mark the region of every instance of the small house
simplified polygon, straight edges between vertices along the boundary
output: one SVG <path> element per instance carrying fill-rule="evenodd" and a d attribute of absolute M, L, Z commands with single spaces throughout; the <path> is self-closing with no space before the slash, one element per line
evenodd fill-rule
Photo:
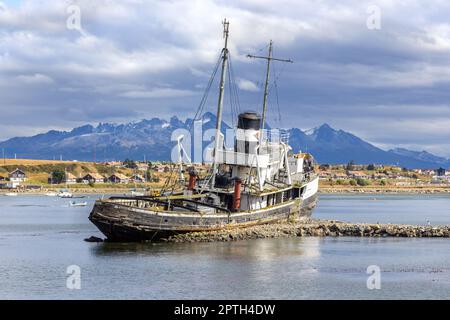
<path fill-rule="evenodd" d="M 17 169 L 8 174 L 9 179 L 9 183 L 6 185 L 10 188 L 14 188 L 18 187 L 21 183 L 27 180 L 27 176 L 26 176 L 25 172 L 17 168 Z"/>
<path fill-rule="evenodd" d="M 68 172 L 68 174 L 67 172 L 65 176 L 65 180 L 64 182 L 68 184 L 73 184 L 77 183 L 77 179 L 75 175 L 73 174 Z"/>
<path fill-rule="evenodd" d="M 349 176 L 355 179 L 368 179 L 371 177 L 367 175 L 367 174 L 362 171 L 348 171 L 348 176 Z"/>
<path fill-rule="evenodd" d="M 118 173 L 115 173 L 108 177 L 108 182 L 113 183 L 129 183 L 130 179 L 126 176 L 122 174 Z"/>
<path fill-rule="evenodd" d="M 144 171 L 148 170 L 149 166 L 148 163 L 146 163 L 138 162 L 140 163 L 136 163 L 137 168 L 136 169 L 140 171 Z"/>
<path fill-rule="evenodd" d="M 442 176 L 437 175 L 432 177 L 432 181 L 431 182 L 436 184 L 437 183 L 439 184 L 450 183 L 450 175 L 440 175 Z"/>
<path fill-rule="evenodd" d="M 336 179 L 347 179 L 348 177 L 349 176 L 345 173 L 339 172 L 337 172 L 333 174 L 333 178 Z"/>
<path fill-rule="evenodd" d="M 437 173 L 433 170 L 427 169 L 428 170 L 423 170 L 423 174 L 431 176 L 435 175 Z"/>
<path fill-rule="evenodd" d="M 157 165 L 154 167 L 154 171 L 159 172 L 170 172 L 170 167 L 166 165 Z"/>
<path fill-rule="evenodd" d="M 145 182 L 145 178 L 143 176 L 136 174 L 135 174 L 131 176 L 130 181 L 133 182 L 137 183 L 141 183 Z"/>
<path fill-rule="evenodd" d="M 322 171 L 319 174 L 319 179 L 322 179 L 323 180 L 331 178 L 331 174 L 330 172 Z"/>
<path fill-rule="evenodd" d="M 82 182 L 87 184 L 90 183 L 104 183 L 105 178 L 101 175 L 97 173 L 89 173 L 82 177 Z"/>
<path fill-rule="evenodd" d="M 59 183 L 73 184 L 77 183 L 77 178 L 73 174 L 68 172 L 64 174 L 59 172 L 51 172 L 48 178 L 48 183 L 51 184 L 61 184 Z"/>

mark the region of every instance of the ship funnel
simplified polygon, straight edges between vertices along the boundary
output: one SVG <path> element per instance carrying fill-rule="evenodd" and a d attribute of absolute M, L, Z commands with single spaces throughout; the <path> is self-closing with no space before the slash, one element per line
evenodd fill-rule
<path fill-rule="evenodd" d="M 254 153 L 259 140 L 260 131 L 261 123 L 261 117 L 258 113 L 254 112 L 245 112 L 238 115 L 238 122 L 236 135 L 235 150 L 236 152 L 245 153 Z"/>
<path fill-rule="evenodd" d="M 249 129 L 254 130 L 259 130 L 261 126 L 261 116 L 255 112 L 245 112 L 238 115 L 238 129 L 242 129 L 247 130 Z"/>

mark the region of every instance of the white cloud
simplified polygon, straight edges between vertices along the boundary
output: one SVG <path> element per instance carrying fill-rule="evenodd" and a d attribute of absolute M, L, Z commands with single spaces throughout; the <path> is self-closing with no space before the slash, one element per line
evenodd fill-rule
<path fill-rule="evenodd" d="M 259 89 L 257 85 L 253 82 L 249 80 L 240 78 L 238 79 L 237 80 L 237 84 L 239 88 L 240 89 L 242 90 L 255 92 L 259 91 Z"/>
<path fill-rule="evenodd" d="M 264 65 L 257 61 L 247 61 L 246 53 L 265 54 L 267 42 L 272 39 L 275 45 L 274 55 L 294 59 L 294 64 L 287 66 L 274 65 L 272 80 L 279 76 L 280 104 L 283 112 L 291 115 L 288 120 L 291 125 L 307 125 L 307 121 L 338 123 L 344 129 L 357 132 L 381 144 L 392 144 L 391 136 L 405 144 L 415 139 L 411 132 L 420 130 L 423 146 L 434 144 L 440 134 L 429 125 L 421 125 L 420 116 L 440 128 L 442 137 L 449 135 L 443 127 L 437 107 L 446 115 L 448 111 L 450 76 L 450 25 L 448 18 L 450 3 L 438 0 L 426 2 L 416 0 L 395 2 L 387 0 L 334 2 L 298 0 L 229 0 L 159 1 L 77 0 L 81 10 L 81 26 L 86 32 L 85 36 L 66 27 L 67 14 L 66 9 L 73 1 L 28 1 L 16 6 L 3 5 L 0 11 L 0 98 L 3 115 L 14 111 L 25 115 L 32 109 L 34 120 L 26 125 L 38 128 L 48 128 L 54 116 L 67 117 L 78 123 L 89 122 L 93 119 L 129 120 L 130 115 L 149 117 L 156 115 L 189 114 L 198 103 L 223 43 L 221 20 L 226 17 L 231 21 L 229 44 L 237 83 L 241 91 L 241 104 L 252 107 L 260 102 L 255 99 L 258 84 L 264 80 Z M 372 31 L 366 28 L 367 7 L 371 3 L 381 8 L 382 30 Z M 404 119 L 401 123 L 387 122 L 383 130 L 369 124 L 386 116 Z M 57 123 L 69 126 L 74 124 L 67 119 Z M 214 82 L 210 100 L 218 88 Z M 300 113 L 299 106 L 310 111 Z M 21 117 L 16 117 L 17 121 L 29 121 Z M 15 135 L 12 127 L 8 134 Z M 384 108 L 373 105 L 389 105 Z"/>
<path fill-rule="evenodd" d="M 157 88 L 149 90 L 143 90 L 127 91 L 118 95 L 122 97 L 133 98 L 174 98 L 190 96 L 195 95 L 195 92 L 187 90 L 183 90 L 168 88 Z"/>
<path fill-rule="evenodd" d="M 47 76 L 42 74 L 36 73 L 37 74 L 27 75 L 20 75 L 15 78 L 21 83 L 28 84 L 36 85 L 39 84 L 53 84 L 54 80 L 51 78 Z"/>

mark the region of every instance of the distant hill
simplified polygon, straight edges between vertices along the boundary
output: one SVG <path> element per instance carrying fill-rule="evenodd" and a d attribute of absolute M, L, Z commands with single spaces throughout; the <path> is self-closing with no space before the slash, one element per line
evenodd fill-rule
<path fill-rule="evenodd" d="M 418 160 L 423 161 L 435 163 L 440 165 L 446 167 L 449 165 L 449 159 L 448 159 L 434 155 L 426 151 L 413 151 L 402 148 L 395 148 L 388 151 L 391 153 L 404 156 Z"/>
<path fill-rule="evenodd" d="M 168 121 L 157 118 L 124 124 L 101 123 L 96 126 L 88 125 L 82 126 L 69 131 L 51 131 L 30 137 L 15 137 L 0 143 L 0 148 L 5 148 L 9 156 L 15 153 L 21 158 L 40 159 L 59 159 L 60 155 L 65 159 L 74 159 L 82 161 L 93 161 L 122 160 L 126 158 L 141 160 L 145 157 L 149 160 L 170 160 L 170 155 L 175 142 L 171 141 L 171 133 L 177 129 L 187 129 L 192 125 L 193 119 L 182 121 L 175 116 Z M 295 152 L 304 151 L 312 153 L 319 163 L 347 163 L 352 160 L 356 163 L 365 164 L 388 164 L 411 168 L 426 168 L 449 167 L 450 163 L 449 159 L 433 155 L 425 151 L 414 151 L 398 148 L 386 151 L 371 144 L 346 131 L 334 129 L 326 123 L 315 129 L 305 132 L 297 128 L 288 129 L 289 141 Z M 208 112 L 202 116 L 203 130 L 215 128 L 216 116 Z M 222 126 L 224 130 L 230 127 L 223 121 Z"/>
<path fill-rule="evenodd" d="M 301 150 L 309 152 L 313 154 L 319 163 L 331 163 L 335 164 L 342 163 L 347 163 L 352 159 L 355 163 L 364 164 L 368 164 L 372 163 L 397 165 L 402 167 L 413 168 L 425 168 L 450 167 L 450 160 L 433 155 L 425 151 L 420 152 L 397 148 L 387 151 L 381 149 L 369 143 L 350 133 L 340 130 L 332 129 L 328 124 L 324 124 L 306 133 L 296 128 L 290 130 L 290 139 L 289 141 L 295 152 Z"/>

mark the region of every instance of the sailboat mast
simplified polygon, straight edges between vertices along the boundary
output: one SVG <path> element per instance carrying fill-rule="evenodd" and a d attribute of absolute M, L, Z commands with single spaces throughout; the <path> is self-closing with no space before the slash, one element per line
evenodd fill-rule
<path fill-rule="evenodd" d="M 260 56 L 252 55 L 248 54 L 247 57 L 251 58 L 262 59 L 266 59 L 267 61 L 266 76 L 265 83 L 265 87 L 263 101 L 263 105 L 262 120 L 261 129 L 264 130 L 266 119 L 267 108 L 268 90 L 270 74 L 270 67 L 271 61 L 276 61 L 293 63 L 294 62 L 290 59 L 284 59 L 274 58 L 272 55 L 273 48 L 273 44 L 272 40 L 270 40 L 269 47 L 269 51 L 268 56 Z M 261 132 L 260 137 L 260 143 L 262 142 L 263 132 Z"/>
<path fill-rule="evenodd" d="M 270 65 L 272 57 L 272 40 L 270 40 L 269 47 L 269 51 L 267 59 L 267 66 L 265 84 L 265 88 L 264 92 L 263 103 L 262 120 L 261 129 L 264 130 L 265 125 L 267 106 L 268 90 L 270 71 Z M 262 140 L 263 133 L 262 131 L 261 134 L 261 138 Z"/>
<path fill-rule="evenodd" d="M 220 83 L 219 90 L 219 95 L 218 99 L 216 131 L 215 140 L 215 145 L 213 153 L 213 169 L 211 181 L 211 187 L 214 187 L 215 183 L 215 176 L 218 170 L 218 157 L 219 143 L 221 131 L 222 115 L 223 104 L 224 94 L 224 89 L 226 73 L 226 69 L 228 56 L 228 51 L 227 47 L 229 31 L 229 22 L 225 19 L 223 22 L 223 27 L 224 29 L 223 34 L 225 39 L 224 46 L 222 50 L 222 62 Z"/>

